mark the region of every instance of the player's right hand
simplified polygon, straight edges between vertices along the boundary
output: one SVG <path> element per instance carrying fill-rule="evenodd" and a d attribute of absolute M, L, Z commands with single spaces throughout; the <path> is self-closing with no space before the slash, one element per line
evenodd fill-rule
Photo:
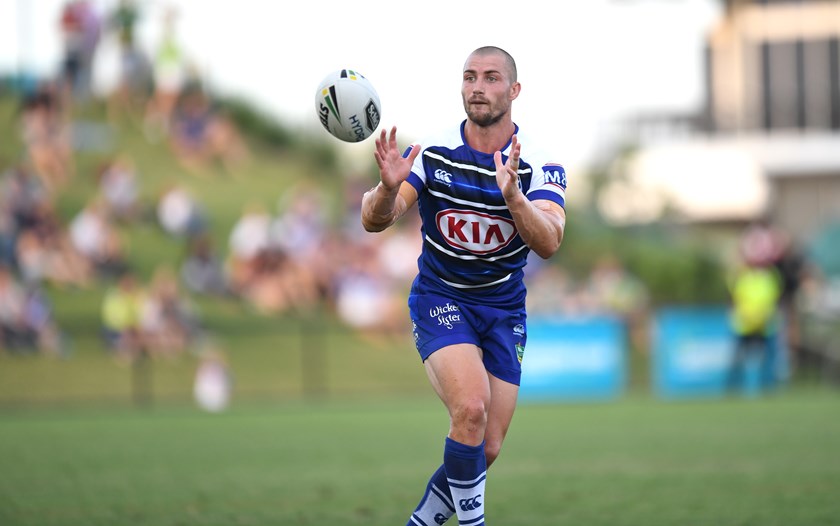
<path fill-rule="evenodd" d="M 386 137 L 386 130 L 382 130 L 380 136 L 375 141 L 376 146 L 374 157 L 379 168 L 382 185 L 388 190 L 396 190 L 408 177 L 414 161 L 421 149 L 418 144 L 413 144 L 405 157 L 401 154 L 397 145 L 396 134 L 396 126 L 394 126 Z"/>

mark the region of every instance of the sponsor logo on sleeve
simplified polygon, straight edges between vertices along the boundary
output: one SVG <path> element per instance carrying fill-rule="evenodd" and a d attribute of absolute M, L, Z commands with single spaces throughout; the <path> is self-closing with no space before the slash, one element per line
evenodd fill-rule
<path fill-rule="evenodd" d="M 542 169 L 544 178 L 547 184 L 554 184 L 559 186 L 565 191 L 567 184 L 565 168 L 562 165 L 550 163 L 543 166 Z"/>

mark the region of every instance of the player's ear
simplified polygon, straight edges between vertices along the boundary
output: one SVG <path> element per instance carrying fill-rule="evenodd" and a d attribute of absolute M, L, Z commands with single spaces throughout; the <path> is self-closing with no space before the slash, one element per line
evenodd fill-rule
<path fill-rule="evenodd" d="M 510 88 L 509 95 L 511 101 L 516 99 L 519 95 L 521 90 L 521 84 L 518 82 L 514 82 L 511 86 Z"/>

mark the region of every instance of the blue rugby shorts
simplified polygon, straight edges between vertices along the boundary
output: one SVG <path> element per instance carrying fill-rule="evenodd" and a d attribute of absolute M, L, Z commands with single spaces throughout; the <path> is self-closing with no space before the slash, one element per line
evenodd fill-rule
<path fill-rule="evenodd" d="M 516 385 L 520 385 L 521 363 L 527 338 L 525 309 L 505 310 L 473 304 L 439 295 L 411 293 L 408 301 L 409 311 L 413 326 L 413 334 L 416 346 L 423 362 L 435 351 L 450 345 L 466 343 L 478 346 L 483 352 L 483 362 L 487 371 L 499 379 Z"/>

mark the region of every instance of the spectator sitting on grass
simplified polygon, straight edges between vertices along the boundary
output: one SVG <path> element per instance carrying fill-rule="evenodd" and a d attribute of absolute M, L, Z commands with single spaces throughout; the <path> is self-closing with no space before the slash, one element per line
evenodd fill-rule
<path fill-rule="evenodd" d="M 188 290 L 198 294 L 216 296 L 227 296 L 230 292 L 225 273 L 223 261 L 213 248 L 211 239 L 206 235 L 191 239 L 188 243 L 188 252 L 180 268 L 181 278 Z"/>
<path fill-rule="evenodd" d="M 25 321 L 25 311 L 26 299 L 25 292 L 14 276 L 10 268 L 0 265 L 0 350 L 6 350 L 14 352 L 20 352 L 33 348 L 34 336 L 28 328 Z"/>
<path fill-rule="evenodd" d="M 143 341 L 152 355 L 172 356 L 185 350 L 192 341 L 198 329 L 194 310 L 190 305 L 179 289 L 176 274 L 167 266 L 161 266 L 156 269 L 149 289 L 143 300 L 140 323 Z"/>
<path fill-rule="evenodd" d="M 206 228 L 207 218 L 205 212 L 195 198 L 184 188 L 176 184 L 172 184 L 164 190 L 157 204 L 156 212 L 159 225 L 168 234 L 175 237 L 192 237 L 203 234 Z"/>
<path fill-rule="evenodd" d="M 182 165 L 189 170 L 196 172 L 214 162 L 219 161 L 229 173 L 236 174 L 236 169 L 248 158 L 248 151 L 236 127 L 228 116 L 213 107 L 207 95 L 198 87 L 185 92 L 178 104 L 173 119 L 173 132 L 171 138 L 171 146 Z"/>
<path fill-rule="evenodd" d="M 73 247 L 65 229 L 54 230 L 31 228 L 20 232 L 17 239 L 15 255 L 21 273 L 25 282 L 29 284 L 40 284 L 46 282 L 61 287 L 73 286 L 78 287 L 86 287 L 92 280 L 92 268 L 88 261 Z"/>
<path fill-rule="evenodd" d="M 145 292 L 139 283 L 135 274 L 130 270 L 125 272 L 120 276 L 115 284 L 109 287 L 103 300 L 101 311 L 103 338 L 107 349 L 114 352 L 115 356 L 121 360 L 131 360 L 144 349 L 145 343 L 142 336 L 141 325 L 141 319 Z"/>
<path fill-rule="evenodd" d="M 24 324 L 28 333 L 32 335 L 32 342 L 37 350 L 42 353 L 59 356 L 65 355 L 67 350 L 64 345 L 63 335 L 55 319 L 51 303 L 42 289 L 36 285 L 30 285 L 25 292 L 24 314 Z"/>
<path fill-rule="evenodd" d="M 136 167 L 130 157 L 126 155 L 120 155 L 102 165 L 99 175 L 99 191 L 109 216 L 116 220 L 129 223 L 142 218 L 142 207 L 139 198 L 138 178 Z"/>
<path fill-rule="evenodd" d="M 20 120 L 21 135 L 28 160 L 34 172 L 38 176 L 49 191 L 55 191 L 64 186 L 73 175 L 74 169 L 69 125 L 58 105 L 58 99 L 49 88 L 45 87 L 24 99 Z"/>
<path fill-rule="evenodd" d="M 263 203 L 254 201 L 245 205 L 241 214 L 231 229 L 228 240 L 229 251 L 227 269 L 229 282 L 236 293 L 240 294 L 252 285 L 253 280 L 263 265 L 262 255 L 269 249 L 271 217 Z"/>
<path fill-rule="evenodd" d="M 93 266 L 99 276 L 108 278 L 119 275 L 126 269 L 127 265 L 123 242 L 116 227 L 112 224 L 104 203 L 99 199 L 92 199 L 87 204 L 72 220 L 69 226 L 70 237 L 73 245 Z"/>

